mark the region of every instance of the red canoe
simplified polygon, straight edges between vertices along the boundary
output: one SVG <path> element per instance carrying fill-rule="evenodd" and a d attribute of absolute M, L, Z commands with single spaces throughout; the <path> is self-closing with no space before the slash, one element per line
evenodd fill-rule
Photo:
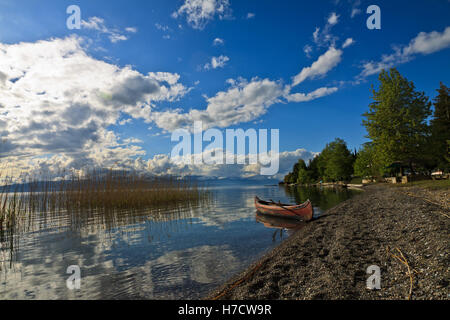
<path fill-rule="evenodd" d="M 264 201 L 255 196 L 255 206 L 258 212 L 265 214 L 280 217 L 300 219 L 306 221 L 311 220 L 313 217 L 314 210 L 310 200 L 308 200 L 302 204 L 296 205 L 285 204 L 272 202 Z"/>

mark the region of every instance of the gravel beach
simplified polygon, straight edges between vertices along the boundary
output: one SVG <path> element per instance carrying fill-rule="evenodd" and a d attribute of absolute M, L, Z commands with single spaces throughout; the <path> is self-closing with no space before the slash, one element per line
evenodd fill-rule
<path fill-rule="evenodd" d="M 444 198 L 444 204 L 433 203 L 418 196 L 412 196 L 396 187 L 382 184 L 364 187 L 364 192 L 328 210 L 319 218 L 309 223 L 273 250 L 254 263 L 245 271 L 237 275 L 209 294 L 207 299 L 401 299 L 449 299 L 449 239 L 450 213 L 445 204 L 449 200 Z M 370 265 L 379 266 L 381 271 L 381 290 L 367 290 L 366 281 L 370 275 L 365 272 Z"/>

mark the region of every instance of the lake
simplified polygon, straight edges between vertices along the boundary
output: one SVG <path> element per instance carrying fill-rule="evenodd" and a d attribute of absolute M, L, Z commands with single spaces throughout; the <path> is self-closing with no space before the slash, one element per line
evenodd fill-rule
<path fill-rule="evenodd" d="M 256 194 L 261 198 L 290 203 L 305 201 L 308 197 L 312 202 L 317 216 L 327 209 L 353 196 L 359 191 L 329 188 L 230 185 L 226 186 L 210 186 L 211 198 L 205 203 L 153 210 L 149 212 L 93 213 L 79 215 L 66 213 L 52 214 L 36 214 L 18 222 L 15 232 L 2 231 L 0 235 L 0 299 L 193 299 L 200 298 L 238 272 L 242 271 L 252 263 L 303 226 L 256 215 L 253 199 Z M 73 264 L 79 266 L 81 273 L 80 289 L 69 290 L 65 281 L 70 277 L 66 269 Z"/>

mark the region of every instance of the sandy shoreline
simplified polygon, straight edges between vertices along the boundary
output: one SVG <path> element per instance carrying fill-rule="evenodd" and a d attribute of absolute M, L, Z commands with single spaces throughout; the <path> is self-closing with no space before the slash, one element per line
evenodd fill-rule
<path fill-rule="evenodd" d="M 320 218 L 311 222 L 277 247 L 257 261 L 242 273 L 237 275 L 209 294 L 206 298 L 235 299 L 407 299 L 412 284 L 411 299 L 449 299 L 450 266 L 448 252 L 450 247 L 449 236 L 449 211 L 445 207 L 434 204 L 417 197 L 411 197 L 396 188 L 384 185 L 374 185 L 365 188 L 365 192 L 354 197 L 330 209 Z M 381 268 L 381 290 L 373 291 L 366 289 L 366 269 L 373 264 Z M 397 259 L 392 254 L 399 256 L 403 254 L 406 259 L 408 266 Z M 409 265 L 411 272 L 411 277 L 407 274 Z"/>

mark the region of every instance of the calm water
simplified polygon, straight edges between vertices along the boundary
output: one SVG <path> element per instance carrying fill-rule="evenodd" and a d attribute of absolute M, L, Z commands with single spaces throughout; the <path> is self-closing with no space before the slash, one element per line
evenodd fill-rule
<path fill-rule="evenodd" d="M 36 215 L 21 222 L 14 234 L 3 232 L 0 236 L 0 299 L 188 299 L 201 297 L 236 273 L 241 271 L 303 225 L 256 216 L 253 201 L 254 196 L 285 202 L 302 202 L 309 198 L 314 203 L 316 215 L 353 195 L 355 191 L 342 189 L 288 188 L 273 186 L 226 186 L 210 188 L 213 194 L 211 201 L 201 205 L 161 210 L 156 212 L 127 213 L 102 215 L 93 213 L 83 216 L 66 214 L 50 215 Z M 81 289 L 69 290 L 65 284 L 69 276 L 66 272 L 69 265 L 79 265 L 81 270 Z"/>

